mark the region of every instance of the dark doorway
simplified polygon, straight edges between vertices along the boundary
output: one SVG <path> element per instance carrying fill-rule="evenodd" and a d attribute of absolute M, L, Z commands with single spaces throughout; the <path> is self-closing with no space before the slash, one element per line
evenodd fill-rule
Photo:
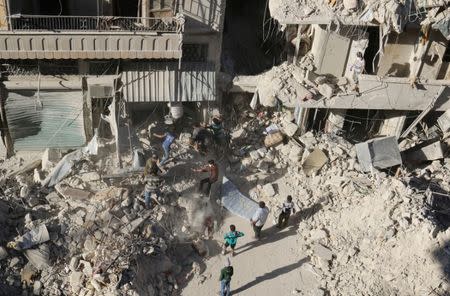
<path fill-rule="evenodd" d="M 115 7 L 114 11 L 116 16 L 133 17 L 137 17 L 140 10 L 139 3 L 141 2 L 138 0 L 119 0 L 115 2 Z"/>

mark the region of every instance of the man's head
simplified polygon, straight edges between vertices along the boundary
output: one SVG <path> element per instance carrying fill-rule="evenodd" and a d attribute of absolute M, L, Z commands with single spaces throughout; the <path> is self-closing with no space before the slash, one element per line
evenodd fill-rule
<path fill-rule="evenodd" d="M 155 154 L 153 154 L 151 158 L 153 161 L 157 161 L 158 159 L 157 155 Z"/>
<path fill-rule="evenodd" d="M 288 202 L 292 202 L 292 197 L 293 196 L 289 195 L 288 194 L 287 199 Z"/>
<path fill-rule="evenodd" d="M 265 202 L 261 201 L 259 203 L 259 207 L 261 208 L 265 208 Z"/>
<path fill-rule="evenodd" d="M 214 165 L 215 163 L 215 161 L 211 159 L 211 160 L 208 161 L 209 166 L 210 165 Z"/>
<path fill-rule="evenodd" d="M 212 119 L 213 123 L 217 125 L 221 123 L 221 122 L 218 118 L 214 118 Z"/>
<path fill-rule="evenodd" d="M 237 230 L 236 229 L 235 225 L 231 224 L 230 226 L 230 230 L 233 231 Z"/>
<path fill-rule="evenodd" d="M 362 58 L 363 57 L 361 52 L 357 52 L 356 55 L 358 58 Z"/>

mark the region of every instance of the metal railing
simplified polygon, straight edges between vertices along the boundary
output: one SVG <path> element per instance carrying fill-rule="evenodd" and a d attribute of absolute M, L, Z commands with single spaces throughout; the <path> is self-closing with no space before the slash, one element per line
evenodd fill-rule
<path fill-rule="evenodd" d="M 60 16 L 38 15 L 13 15 L 6 17 L 9 29 L 13 31 L 99 31 L 136 32 L 180 32 L 182 29 L 182 25 L 177 19 L 172 17 L 166 18 L 120 17 L 112 16 Z"/>

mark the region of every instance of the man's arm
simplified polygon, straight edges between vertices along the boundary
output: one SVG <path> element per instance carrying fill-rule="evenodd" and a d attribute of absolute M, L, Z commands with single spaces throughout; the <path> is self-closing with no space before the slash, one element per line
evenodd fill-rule
<path fill-rule="evenodd" d="M 161 134 L 153 133 L 153 137 L 154 136 L 158 138 L 163 138 L 167 135 L 165 134 Z"/>

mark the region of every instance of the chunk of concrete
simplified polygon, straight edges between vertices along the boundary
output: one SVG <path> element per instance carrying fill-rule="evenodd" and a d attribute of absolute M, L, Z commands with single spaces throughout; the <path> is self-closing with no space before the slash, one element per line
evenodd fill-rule
<path fill-rule="evenodd" d="M 57 184 L 55 187 L 56 191 L 60 194 L 65 198 L 71 200 L 82 201 L 90 198 L 91 196 L 91 192 L 84 190 L 73 188 L 64 184 Z"/>
<path fill-rule="evenodd" d="M 249 152 L 249 154 L 252 160 L 255 161 L 259 160 L 261 157 L 258 151 L 257 150 Z"/>
<path fill-rule="evenodd" d="M 266 196 L 271 197 L 275 196 L 276 193 L 274 188 L 272 184 L 270 183 L 263 185 L 263 190 Z"/>
<path fill-rule="evenodd" d="M 392 135 L 391 137 L 387 137 L 372 139 L 365 142 L 356 144 L 355 146 L 359 163 L 360 163 L 361 169 L 366 172 L 370 171 L 372 167 L 379 169 L 383 169 L 402 164 L 402 160 L 399 149 L 396 137 Z"/>
<path fill-rule="evenodd" d="M 441 142 L 440 141 L 436 141 L 431 143 L 427 142 L 413 147 L 409 149 L 404 151 L 401 153 L 404 159 L 415 163 L 420 162 L 431 161 L 440 159 L 444 158 Z"/>
<path fill-rule="evenodd" d="M 291 122 L 288 122 L 284 124 L 283 129 L 285 134 L 290 137 L 294 136 L 298 129 L 299 128 L 295 123 Z"/>
<path fill-rule="evenodd" d="M 323 151 L 319 149 L 315 149 L 314 151 L 307 156 L 303 164 L 303 169 L 306 175 L 309 176 L 313 175 L 315 172 L 319 171 L 328 160 L 328 158 Z"/>
<path fill-rule="evenodd" d="M 320 244 L 316 243 L 315 245 L 314 243 L 313 249 L 314 255 L 324 260 L 328 261 L 332 260 L 332 251 L 326 247 Z"/>
<path fill-rule="evenodd" d="M 269 147 L 273 147 L 278 145 L 283 142 L 283 134 L 280 132 L 275 132 L 277 133 L 273 133 L 266 136 L 264 141 L 264 145 L 269 148 Z"/>
<path fill-rule="evenodd" d="M 450 131 L 450 109 L 449 109 L 440 116 L 437 121 L 439 126 L 441 129 L 443 133 Z"/>
<path fill-rule="evenodd" d="M 324 83 L 325 84 L 318 85 L 318 89 L 321 95 L 322 95 L 327 98 L 331 98 L 333 94 L 333 88 L 330 84 Z"/>
<path fill-rule="evenodd" d="M 4 247 L 0 247 L 0 260 L 2 260 L 8 257 L 8 254 L 5 248 Z"/>
<path fill-rule="evenodd" d="M 41 294 L 42 285 L 41 281 L 37 280 L 36 280 L 33 285 L 33 295 L 36 295 L 37 296 Z"/>

